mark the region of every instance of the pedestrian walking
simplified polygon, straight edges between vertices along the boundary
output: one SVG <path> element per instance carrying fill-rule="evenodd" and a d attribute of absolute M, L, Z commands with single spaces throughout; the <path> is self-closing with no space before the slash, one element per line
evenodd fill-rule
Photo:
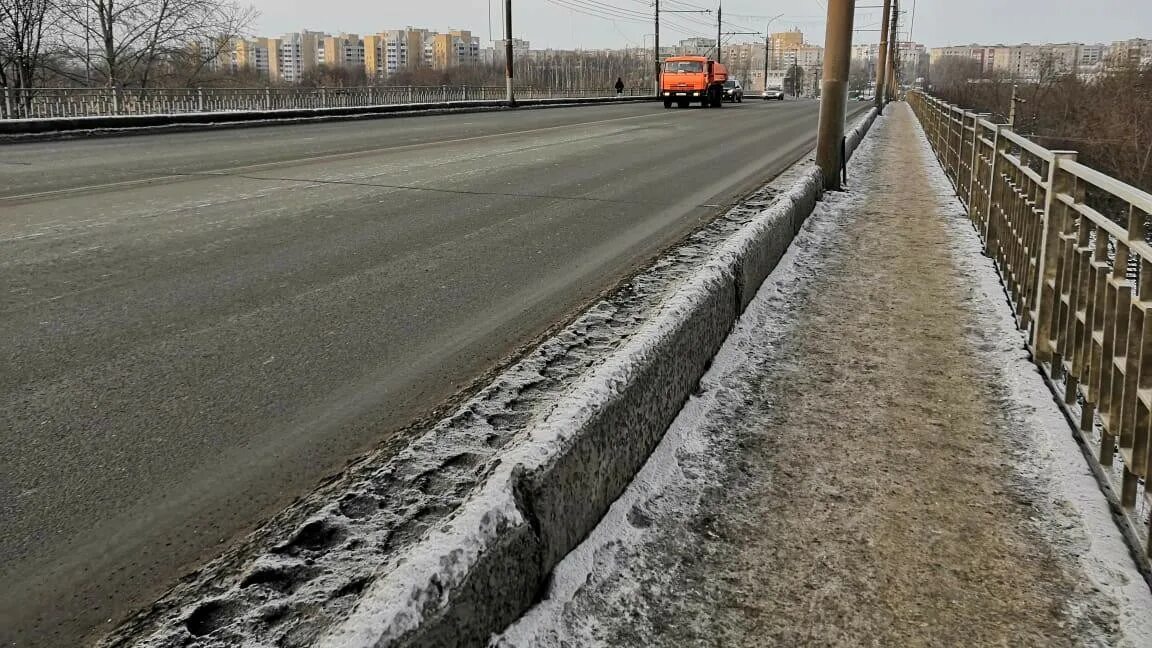
<path fill-rule="evenodd" d="M 618 77 L 614 87 L 615 87 L 617 95 L 622 95 L 625 87 L 625 85 L 622 78 Z"/>

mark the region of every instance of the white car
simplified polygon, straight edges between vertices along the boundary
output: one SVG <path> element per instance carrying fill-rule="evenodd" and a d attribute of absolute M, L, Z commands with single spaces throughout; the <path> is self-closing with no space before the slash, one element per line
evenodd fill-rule
<path fill-rule="evenodd" d="M 774 100 L 783 101 L 785 97 L 785 94 L 782 88 L 771 88 L 771 87 L 764 90 L 761 95 L 762 99 L 766 101 L 769 100 Z"/>

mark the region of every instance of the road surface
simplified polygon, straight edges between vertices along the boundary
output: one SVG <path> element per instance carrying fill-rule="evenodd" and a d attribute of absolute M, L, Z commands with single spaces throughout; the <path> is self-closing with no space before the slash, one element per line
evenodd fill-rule
<path fill-rule="evenodd" d="M 0 452 L 0 645 L 56 646 L 80 643 L 151 600 L 186 572 L 346 463 L 420 417 L 708 219 L 814 145 L 817 103 L 748 103 L 717 110 L 666 110 L 652 103 L 259 128 L 4 146 L 0 172 Z"/>

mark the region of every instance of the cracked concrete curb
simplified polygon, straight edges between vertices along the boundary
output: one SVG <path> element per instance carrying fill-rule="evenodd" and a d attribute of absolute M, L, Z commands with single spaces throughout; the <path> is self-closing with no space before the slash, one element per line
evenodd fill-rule
<path fill-rule="evenodd" d="M 784 253 L 819 198 L 823 185 L 821 173 L 815 168 L 804 171 L 788 192 L 720 247 L 715 255 L 673 292 L 653 318 L 644 325 L 602 365 L 583 377 L 548 416 L 530 427 L 528 439 L 505 456 L 500 466 L 452 519 L 433 530 L 372 585 L 347 618 L 329 630 L 316 644 L 325 648 L 467 645 L 482 644 L 526 611 L 544 588 L 552 568 L 591 531 L 645 462 L 705 371 L 739 316 Z M 877 116 L 873 108 L 848 134 L 846 144 L 850 156 Z"/>
<path fill-rule="evenodd" d="M 511 107 L 504 101 L 482 100 L 313 109 L 294 109 L 146 115 L 0 120 L 0 143 L 18 143 L 70 138 L 153 134 L 326 122 L 514 110 L 646 102 L 656 101 L 656 96 L 635 97 L 573 98 L 519 100 Z"/>

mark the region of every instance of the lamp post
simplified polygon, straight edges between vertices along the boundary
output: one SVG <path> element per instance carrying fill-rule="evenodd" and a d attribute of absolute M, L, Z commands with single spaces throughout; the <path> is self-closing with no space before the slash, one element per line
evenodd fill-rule
<path fill-rule="evenodd" d="M 764 61 L 763 90 L 767 91 L 768 85 L 769 56 L 771 41 L 770 25 L 777 19 L 781 18 L 785 14 L 780 14 L 770 18 L 767 22 L 765 32 L 765 56 Z"/>

